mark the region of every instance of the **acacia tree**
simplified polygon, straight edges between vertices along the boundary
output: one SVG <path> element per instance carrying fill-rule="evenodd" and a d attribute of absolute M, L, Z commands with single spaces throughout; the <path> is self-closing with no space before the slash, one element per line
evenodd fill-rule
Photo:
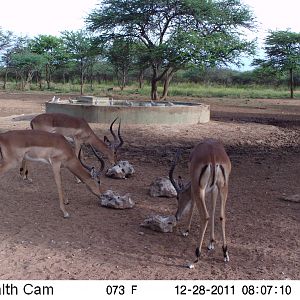
<path fill-rule="evenodd" d="M 15 37 L 13 36 L 12 32 L 8 31 L 3 31 L 0 26 L 0 66 L 3 65 L 4 69 L 5 73 L 4 71 L 3 89 L 7 88 L 6 87 L 7 78 L 8 72 L 8 54 L 13 45 Z"/>
<path fill-rule="evenodd" d="M 122 38 L 118 39 L 115 39 L 112 44 L 109 48 L 107 52 L 107 56 L 109 61 L 113 66 L 117 77 L 120 88 L 123 90 L 126 84 L 128 74 L 130 67 L 132 67 L 134 62 L 135 48 L 135 44 L 130 41 L 131 40 L 126 40 Z"/>
<path fill-rule="evenodd" d="M 221 62 L 236 62 L 238 55 L 243 52 L 253 52 L 253 44 L 243 39 L 241 29 L 253 29 L 254 19 L 249 8 L 238 0 L 132 0 L 104 0 L 86 19 L 88 29 L 98 34 L 100 40 L 105 41 L 113 40 L 121 37 L 139 41 L 143 44 L 142 55 L 147 58 L 152 70 L 151 89 L 151 98 L 155 100 L 159 99 L 157 89 L 159 81 L 164 80 L 164 88 L 163 99 L 166 95 L 170 80 L 175 73 L 192 62 L 208 65 L 215 65 Z"/>
<path fill-rule="evenodd" d="M 42 55 L 30 52 L 27 48 L 22 51 L 17 53 L 13 53 L 11 56 L 11 67 L 13 67 L 16 71 L 21 80 L 21 89 L 24 91 L 31 82 L 34 74 L 41 71 L 42 68 L 44 68 L 46 61 L 45 57 Z"/>
<path fill-rule="evenodd" d="M 12 32 L 8 31 L 5 31 L 1 29 L 1 26 L 0 28 L 0 52 L 6 49 L 6 47 L 9 47 L 12 41 L 13 36 Z"/>
<path fill-rule="evenodd" d="M 290 97 L 293 98 L 294 96 L 294 71 L 300 68 L 300 33 L 295 33 L 288 30 L 284 31 L 271 31 L 265 40 L 265 45 L 264 49 L 266 54 L 266 59 L 257 59 L 252 63 L 266 69 L 274 70 L 278 72 L 289 72 Z"/>
<path fill-rule="evenodd" d="M 40 35 L 34 39 L 30 42 L 30 47 L 32 52 L 35 53 L 39 54 L 44 56 L 46 61 L 45 68 L 45 77 L 47 84 L 47 88 L 50 89 L 51 80 L 52 78 L 52 74 L 55 68 L 59 63 L 62 56 L 63 49 L 62 45 L 62 41 L 61 39 L 54 36 L 48 35 Z"/>
<path fill-rule="evenodd" d="M 30 42 L 30 38 L 21 36 L 17 37 L 13 36 L 11 44 L 6 46 L 8 47 L 5 50 L 2 55 L 2 61 L 4 65 L 5 69 L 5 76 L 4 80 L 3 89 L 7 88 L 6 87 L 7 77 L 9 70 L 13 71 L 16 75 L 16 81 L 21 78 L 21 89 L 26 89 L 27 84 L 31 82 L 33 74 L 39 70 L 41 64 L 43 64 L 41 57 L 30 52 L 30 50 L 28 46 Z"/>
<path fill-rule="evenodd" d="M 84 30 L 80 30 L 75 32 L 73 31 L 64 31 L 62 34 L 62 38 L 67 52 L 70 56 L 70 59 L 74 59 L 75 61 L 79 63 L 80 76 L 81 96 L 83 93 L 83 89 L 85 74 L 87 70 L 90 65 L 91 60 L 95 55 L 95 49 L 92 38 Z"/>

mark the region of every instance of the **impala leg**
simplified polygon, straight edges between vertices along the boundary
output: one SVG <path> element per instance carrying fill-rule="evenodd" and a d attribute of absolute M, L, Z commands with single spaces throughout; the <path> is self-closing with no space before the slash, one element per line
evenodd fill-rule
<path fill-rule="evenodd" d="M 209 218 L 209 215 L 206 207 L 205 200 L 205 189 L 200 189 L 200 191 L 196 194 L 194 194 L 194 198 L 197 205 L 198 210 L 200 215 L 200 240 L 199 245 L 196 249 L 195 253 L 197 258 L 196 257 L 195 263 L 198 262 L 199 259 L 201 255 L 201 251 L 204 237 L 207 227 Z"/>
<path fill-rule="evenodd" d="M 188 225 L 186 231 L 182 233 L 184 237 L 185 236 L 189 236 L 188 235 L 190 231 L 192 219 L 193 213 L 195 206 L 195 202 L 193 201 L 190 209 L 188 213 Z"/>
<path fill-rule="evenodd" d="M 68 212 L 66 211 L 62 188 L 61 175 L 60 171 L 61 165 L 60 163 L 53 163 L 52 165 L 54 176 L 58 191 L 60 207 L 61 211 L 62 210 L 64 218 L 69 218 L 70 216 Z"/>
<path fill-rule="evenodd" d="M 23 158 L 20 169 L 20 174 L 23 180 L 28 180 L 26 181 L 32 182 L 32 179 L 29 178 L 28 175 L 27 160 L 24 158 Z"/>
<path fill-rule="evenodd" d="M 210 242 L 209 240 L 208 250 L 212 250 L 214 249 L 215 239 L 214 231 L 215 227 L 215 215 L 216 203 L 218 195 L 218 190 L 215 186 L 211 192 L 211 209 L 210 220 L 211 224 L 210 233 Z"/>
<path fill-rule="evenodd" d="M 81 146 L 81 145 L 76 138 L 75 140 L 74 138 L 75 150 L 75 154 L 77 158 L 78 158 Z M 78 183 L 82 183 L 82 182 L 78 177 L 74 177 L 76 178 L 76 182 Z"/>
<path fill-rule="evenodd" d="M 225 209 L 228 192 L 228 186 L 223 186 L 225 187 L 220 187 L 221 206 L 221 211 L 220 216 L 222 231 L 223 246 L 222 246 L 224 258 L 224 262 L 228 262 L 229 260 L 228 250 L 227 246 L 225 230 L 225 220 L 226 222 L 225 215 Z"/>

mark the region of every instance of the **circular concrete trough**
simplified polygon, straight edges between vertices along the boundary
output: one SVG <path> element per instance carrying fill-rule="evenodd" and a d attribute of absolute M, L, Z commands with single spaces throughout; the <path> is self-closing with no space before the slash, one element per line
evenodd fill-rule
<path fill-rule="evenodd" d="M 52 101 L 46 103 L 46 113 L 64 113 L 72 116 L 84 118 L 87 122 L 96 123 L 110 123 L 114 118 L 119 117 L 121 118 L 123 124 L 196 124 L 209 122 L 210 118 L 210 105 L 179 102 L 154 102 L 136 101 L 112 100 L 100 98 L 90 97 L 92 99 L 90 103 L 86 101 L 78 99 L 74 100 L 65 100 L 57 102 Z"/>

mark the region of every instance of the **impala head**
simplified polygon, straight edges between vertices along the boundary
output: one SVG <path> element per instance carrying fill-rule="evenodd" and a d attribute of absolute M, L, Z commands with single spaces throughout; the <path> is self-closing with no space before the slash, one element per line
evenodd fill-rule
<path fill-rule="evenodd" d="M 115 164 L 117 160 L 117 153 L 118 149 L 122 146 L 124 142 L 122 137 L 121 136 L 120 132 L 121 120 L 120 120 L 118 128 L 118 133 L 117 131 L 118 136 L 117 137 L 113 130 L 113 126 L 116 121 L 118 118 L 118 117 L 114 119 L 110 126 L 110 131 L 114 139 L 113 143 L 109 140 L 107 136 L 104 136 L 104 141 L 105 143 L 111 151 L 109 151 L 108 155 L 107 153 L 110 163 Z"/>
<path fill-rule="evenodd" d="M 182 176 L 178 176 L 178 180 L 176 181 L 173 176 L 174 170 L 176 166 L 180 153 L 178 150 L 176 153 L 169 172 L 169 178 L 177 193 L 177 197 L 178 207 L 177 211 L 175 215 L 177 221 L 179 221 L 184 214 L 192 208 L 191 187 L 190 182 L 186 184 L 185 185 L 181 177 Z"/>
<path fill-rule="evenodd" d="M 89 166 L 82 161 L 81 158 L 81 152 L 82 146 L 80 149 L 78 157 L 80 162 L 85 169 L 89 171 L 90 174 L 92 179 L 97 182 L 100 187 L 100 177 L 105 165 L 105 163 L 103 159 L 99 156 L 93 147 L 94 146 L 91 146 L 92 150 L 93 151 L 95 155 L 101 163 L 101 166 L 99 170 L 96 170 L 94 166 Z"/>

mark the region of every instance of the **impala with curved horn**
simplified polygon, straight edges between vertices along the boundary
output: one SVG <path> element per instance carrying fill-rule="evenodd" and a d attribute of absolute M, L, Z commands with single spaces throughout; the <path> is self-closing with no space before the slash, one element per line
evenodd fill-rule
<path fill-rule="evenodd" d="M 104 135 L 104 142 L 96 135 L 89 125 L 84 119 L 71 116 L 66 114 L 58 113 L 45 113 L 39 115 L 32 119 L 30 124 L 32 129 L 46 131 L 52 133 L 58 133 L 73 141 L 75 145 L 75 153 L 77 157 L 80 150 L 81 145 L 84 144 L 91 145 L 96 150 L 103 153 L 107 157 L 111 164 L 115 164 L 117 160 L 117 152 L 119 148 L 123 145 L 123 139 L 120 132 L 121 120 L 118 127 L 117 137 L 113 130 L 113 126 L 118 118 L 113 120 L 110 126 L 110 131 L 112 135 L 114 140 L 112 142 Z"/>
<path fill-rule="evenodd" d="M 65 208 L 65 204 L 68 204 L 68 200 L 65 200 L 63 195 L 62 188 L 61 175 L 60 171 L 61 167 L 65 167 L 86 184 L 86 185 L 93 194 L 99 197 L 101 195 L 100 180 L 100 171 L 96 171 L 89 168 L 77 158 L 70 143 L 60 134 L 54 134 L 37 130 L 15 130 L 0 134 L 0 152 L 1 156 L 0 165 L 0 175 L 15 167 L 23 160 L 37 161 L 49 164 L 52 166 L 54 176 L 58 191 L 60 207 L 63 213 L 64 218 L 68 218 L 69 214 Z M 104 167 L 104 161 L 102 160 L 102 167 Z"/>
<path fill-rule="evenodd" d="M 228 183 L 231 170 L 231 162 L 222 144 L 218 141 L 212 139 L 208 139 L 199 143 L 192 151 L 189 158 L 189 165 L 190 181 L 185 185 L 179 176 L 178 181 L 174 180 L 173 173 L 179 157 L 179 152 L 177 152 L 169 172 L 169 178 L 177 192 L 178 208 L 175 217 L 179 221 L 184 214 L 188 212 L 188 226 L 184 235 L 188 235 L 191 225 L 192 216 L 195 205 L 197 206 L 200 216 L 200 241 L 196 251 L 196 259 L 195 264 L 200 259 L 202 244 L 209 220 L 211 224 L 210 239 L 208 250 L 214 249 L 215 240 L 214 229 L 214 222 L 216 203 L 219 194 L 221 203 L 220 216 L 222 231 L 224 262 L 229 261 L 229 258 L 225 232 L 225 208 L 228 192 Z M 205 199 L 206 193 L 211 193 L 211 208 L 209 213 L 206 206 Z"/>

